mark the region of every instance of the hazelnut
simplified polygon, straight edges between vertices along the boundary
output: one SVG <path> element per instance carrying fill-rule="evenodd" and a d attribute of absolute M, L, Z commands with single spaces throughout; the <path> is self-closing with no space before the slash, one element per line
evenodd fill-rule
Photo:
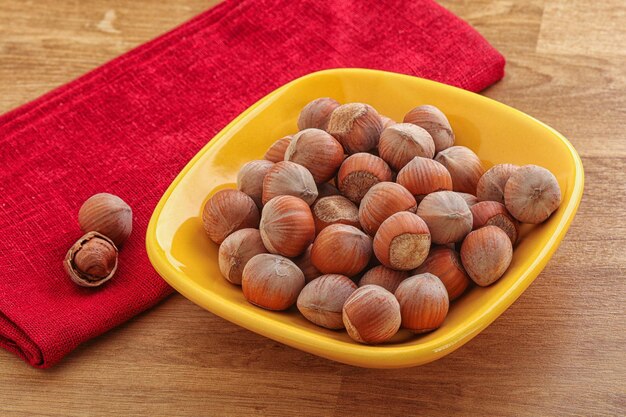
<path fill-rule="evenodd" d="M 312 211 L 315 223 L 317 235 L 326 227 L 332 224 L 345 224 L 360 228 L 358 216 L 358 209 L 356 205 L 346 198 L 339 195 L 324 197 L 317 200 L 312 207 Z"/>
<path fill-rule="evenodd" d="M 379 116 L 375 109 L 369 105 L 361 103 L 350 103 L 341 105 L 334 110 L 331 115 L 327 131 L 341 143 L 348 154 L 352 154 L 360 152 L 366 152 L 376 147 L 382 130 L 382 124 Z"/>
<path fill-rule="evenodd" d="M 264 244 L 270 253 L 282 255 L 288 257 L 300 256 L 313 241 L 315 237 L 315 227 L 313 217 L 309 206 L 303 200 L 293 196 L 278 196 L 269 201 L 263 208 L 259 229 Z"/>
<path fill-rule="evenodd" d="M 267 173 L 263 181 L 263 189 L 262 202 L 265 204 L 274 197 L 282 195 L 289 195 L 297 197 L 303 200 L 310 205 L 314 202 L 318 195 L 317 187 L 311 173 L 303 166 L 293 162 L 287 161 L 283 161 L 275 164 Z"/>
<path fill-rule="evenodd" d="M 297 300 L 297 307 L 304 317 L 315 324 L 319 326 L 331 329 L 340 329 L 344 328 L 342 317 L 342 308 L 348 298 L 357 288 L 356 284 L 346 276 L 335 274 L 327 274 L 316 278 L 305 286 L 300 293 Z"/>
<path fill-rule="evenodd" d="M 448 191 L 433 192 L 424 197 L 417 210 L 417 215 L 425 221 L 431 234 L 432 241 L 437 244 L 445 244 L 461 241 L 472 229 L 472 215 L 469 208 L 463 199 L 454 192 Z"/>
<path fill-rule="evenodd" d="M 415 157 L 433 158 L 435 151 L 434 143 L 429 133 L 421 127 L 407 123 L 400 123 L 389 127 L 382 131 L 380 138 L 378 149 L 380 157 L 388 163 L 392 169 L 396 171 L 400 170 Z"/>
<path fill-rule="evenodd" d="M 525 223 L 537 224 L 547 220 L 554 211 L 559 207 L 561 200 L 561 193 L 558 182 L 553 174 L 548 170 L 542 167 L 535 165 L 525 165 L 517 169 L 510 177 L 506 184 L 504 196 L 505 205 L 509 212 L 518 220 Z"/>
<path fill-rule="evenodd" d="M 438 153 L 435 159 L 447 168 L 451 176 L 453 184 L 453 190 L 468 193 L 475 195 L 477 184 L 484 172 L 481 162 L 477 155 L 467 147 L 461 146 L 453 146 Z"/>
<path fill-rule="evenodd" d="M 278 140 L 271 145 L 268 149 L 263 158 L 275 163 L 280 162 L 284 160 L 285 153 L 292 139 L 292 135 L 288 135 Z"/>
<path fill-rule="evenodd" d="M 409 276 L 407 271 L 399 271 L 386 267 L 382 265 L 378 265 L 367 271 L 359 281 L 359 287 L 367 285 L 377 285 L 382 287 L 393 294 L 400 283 Z"/>
<path fill-rule="evenodd" d="M 323 130 L 327 129 L 330 116 L 334 109 L 340 105 L 336 100 L 327 97 L 325 98 L 318 98 L 308 103 L 302 110 L 297 121 L 298 129 L 302 130 L 310 128 L 314 128 Z"/>
<path fill-rule="evenodd" d="M 498 164 L 486 171 L 481 177 L 477 184 L 476 195 L 480 201 L 495 201 L 504 204 L 504 191 L 505 185 L 511 175 L 518 167 L 517 165 L 509 164 Z"/>
<path fill-rule="evenodd" d="M 78 216 L 78 220 L 81 230 L 86 233 L 92 231 L 98 232 L 106 236 L 114 242 L 116 246 L 120 247 L 127 239 L 130 235 L 132 230 L 132 209 L 120 197 L 106 193 L 100 193 L 92 196 L 84 202 L 79 211 Z"/>
<path fill-rule="evenodd" d="M 244 296 L 251 304 L 270 310 L 286 310 L 295 303 L 300 292 L 305 284 L 303 273 L 292 261 L 279 255 L 267 254 L 259 254 L 250 259 L 243 270 L 242 287 Z"/>
<path fill-rule="evenodd" d="M 463 198 L 468 206 L 468 207 L 472 208 L 471 207 L 479 202 L 478 198 L 472 194 L 460 192 L 456 192 L 456 194 Z"/>
<path fill-rule="evenodd" d="M 484 201 L 478 203 L 470 208 L 473 218 L 473 231 L 487 225 L 493 225 L 502 229 L 510 239 L 512 244 L 514 245 L 518 238 L 519 224 L 509 213 L 503 204 L 493 201 Z"/>
<path fill-rule="evenodd" d="M 291 260 L 300 268 L 303 273 L 307 283 L 318 277 L 322 275 L 322 274 L 313 264 L 311 260 L 311 254 L 312 244 L 307 247 L 307 249 L 301 255 Z"/>
<path fill-rule="evenodd" d="M 210 239 L 217 244 L 221 244 L 225 238 L 235 231 L 246 228 L 257 228 L 259 224 L 259 211 L 252 198 L 240 191 L 231 189 L 223 189 L 214 194 L 205 204 L 203 209 L 202 218 L 204 228 Z"/>
<path fill-rule="evenodd" d="M 339 195 L 341 194 L 339 190 L 338 190 L 336 186 L 329 182 L 325 182 L 317 185 L 318 193 L 318 200 L 322 198 L 335 195 Z"/>
<path fill-rule="evenodd" d="M 402 321 L 402 327 L 416 333 L 425 333 L 439 328 L 444 321 L 447 315 L 449 307 L 449 303 L 448 294 L 446 288 L 439 278 L 434 275 L 429 273 L 425 273 L 407 278 L 398 287 L 395 294 L 400 306 Z"/>
<path fill-rule="evenodd" d="M 404 118 L 404 123 L 411 123 L 419 126 L 428 131 L 434 141 L 436 154 L 454 145 L 455 136 L 448 120 L 444 113 L 434 106 L 430 105 L 423 105 L 415 108 L 408 112 Z"/>
<path fill-rule="evenodd" d="M 371 235 L 375 235 L 382 222 L 397 212 L 406 211 L 414 213 L 416 209 L 416 201 L 412 194 L 402 186 L 398 184 L 390 182 L 381 182 L 371 187 L 363 199 L 359 208 L 359 218 L 361 225 L 366 232 Z"/>
<path fill-rule="evenodd" d="M 101 233 L 91 231 L 81 237 L 69 250 L 66 255 L 64 262 L 64 267 L 71 280 L 78 285 L 86 287 L 95 287 L 101 285 L 113 277 L 117 269 L 118 261 L 118 251 L 113 241 Z"/>
<path fill-rule="evenodd" d="M 373 246 L 376 257 L 380 260 L 383 265 L 393 269 L 407 271 L 415 268 L 421 264 L 426 258 L 430 249 L 431 239 L 429 231 L 425 222 L 415 214 L 408 212 L 399 212 L 391 216 L 384 221 L 379 228 L 375 236 Z"/>
<path fill-rule="evenodd" d="M 432 159 L 421 157 L 415 157 L 399 171 L 397 178 L 397 183 L 403 186 L 416 197 L 416 199 L 437 191 L 452 190 L 452 180 L 448 171 L 442 164 Z"/>
<path fill-rule="evenodd" d="M 268 253 L 263 244 L 259 230 L 250 228 L 239 230 L 233 233 L 226 238 L 219 247 L 218 256 L 218 264 L 221 272 L 225 279 L 234 284 L 241 285 L 243 270 L 248 261 L 253 257 L 262 253 Z"/>
<path fill-rule="evenodd" d="M 323 183 L 331 179 L 336 174 L 344 159 L 343 147 L 338 141 L 325 131 L 318 129 L 311 128 L 300 131 L 295 135 L 285 153 L 285 160 L 294 162 L 301 165 L 310 171 L 316 183 Z"/>
<path fill-rule="evenodd" d="M 367 153 L 357 153 L 345 159 L 338 172 L 337 180 L 339 189 L 343 195 L 356 204 L 360 204 L 362 199 L 372 186 L 380 182 L 389 182 L 392 178 L 392 171 L 384 160 L 374 155 Z"/>
<path fill-rule="evenodd" d="M 259 209 L 262 209 L 263 179 L 264 181 L 265 176 L 274 165 L 273 162 L 266 160 L 253 160 L 243 165 L 237 176 L 237 188 L 252 198 Z"/>
<path fill-rule="evenodd" d="M 401 323 L 400 308 L 397 300 L 392 293 L 377 285 L 366 285 L 353 292 L 344 304 L 342 314 L 343 322 L 349 335 L 352 339 L 361 343 L 376 344 L 385 342 L 392 338 L 398 331 Z"/>
<path fill-rule="evenodd" d="M 320 271 L 325 274 L 338 274 L 345 275 L 350 277 L 359 274 L 368 265 L 372 252 L 372 239 L 360 230 L 352 226 L 340 224 L 335 224 L 327 227 L 322 230 L 314 241 L 311 251 L 311 260 L 314 266 Z"/>
<path fill-rule="evenodd" d="M 468 234 L 462 244 L 460 253 L 463 266 L 472 280 L 479 286 L 487 286 L 498 280 L 505 272 L 511 263 L 513 251 L 511 241 L 505 232 L 497 226 L 486 226 Z"/>
<path fill-rule="evenodd" d="M 460 255 L 452 249 L 442 246 L 438 246 L 432 248 L 427 258 L 418 268 L 410 273 L 414 275 L 429 273 L 434 275 L 439 278 L 446 288 L 450 302 L 455 300 L 465 292 L 471 281 L 462 265 Z"/>
<path fill-rule="evenodd" d="M 381 115 L 380 116 L 382 127 L 384 129 L 386 128 L 394 125 L 398 123 L 397 122 L 387 116 Z"/>

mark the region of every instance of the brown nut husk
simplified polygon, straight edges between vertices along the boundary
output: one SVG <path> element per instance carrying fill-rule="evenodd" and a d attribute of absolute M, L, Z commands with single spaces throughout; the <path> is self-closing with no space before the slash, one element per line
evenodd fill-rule
<path fill-rule="evenodd" d="M 102 285 L 113 277 L 117 269 L 118 263 L 118 250 L 113 241 L 101 233 L 95 232 L 89 232 L 80 238 L 67 252 L 64 262 L 64 267 L 71 280 L 79 286 L 88 287 L 96 287 Z"/>
<path fill-rule="evenodd" d="M 319 277 L 308 283 L 302 290 L 297 300 L 297 307 L 304 317 L 315 324 L 319 326 L 331 329 L 340 329 L 345 328 L 342 319 L 342 308 L 348 298 L 357 288 L 356 284 L 346 276 L 337 274 L 327 274 Z"/>
<path fill-rule="evenodd" d="M 324 183 L 330 180 L 336 174 L 344 159 L 344 153 L 342 145 L 332 136 L 323 130 L 313 128 L 309 128 L 301 131 L 294 135 L 290 144 L 285 153 L 285 160 L 299 164 L 306 168 L 312 175 L 316 183 Z"/>
<path fill-rule="evenodd" d="M 360 152 L 366 152 L 376 147 L 382 130 L 382 123 L 379 115 L 375 109 L 371 106 L 363 103 L 349 103 L 340 106 L 335 109 L 331 115 L 328 126 L 328 132 L 340 142 L 348 154 L 352 154 Z"/>
<path fill-rule="evenodd" d="M 367 153 L 356 153 L 345 159 L 339 170 L 337 178 L 338 188 L 344 196 L 353 202 L 358 205 L 372 186 L 381 182 L 389 182 L 392 178 L 392 171 L 386 162 L 380 157 Z"/>
<path fill-rule="evenodd" d="M 525 223 L 537 224 L 547 220 L 554 211 L 559 207 L 561 200 L 561 192 L 558 182 L 553 174 L 548 170 L 542 167 L 535 165 L 525 165 L 517 169 L 510 177 L 505 186 L 505 205 L 509 212 L 518 220 Z"/>
<path fill-rule="evenodd" d="M 78 220 L 81 230 L 85 233 L 92 231 L 98 232 L 106 236 L 114 242 L 117 247 L 121 247 L 131 234 L 132 230 L 132 208 L 118 196 L 107 193 L 100 193 L 92 196 L 84 202 L 79 211 L 78 216 Z"/>
<path fill-rule="evenodd" d="M 449 172 L 451 176 L 453 184 L 453 190 L 468 193 L 475 195 L 477 184 L 484 173 L 484 169 L 478 156 L 469 148 L 462 146 L 453 146 L 440 152 L 436 155 L 435 160 L 445 166 Z"/>
<path fill-rule="evenodd" d="M 443 112 L 434 106 L 430 105 L 423 105 L 415 108 L 408 112 L 404 118 L 404 123 L 412 123 L 425 129 L 431 136 L 434 142 L 437 153 L 452 146 L 455 139 L 453 131 L 447 118 Z"/>
<path fill-rule="evenodd" d="M 400 123 L 391 126 L 383 130 L 380 136 L 378 148 L 380 157 L 388 163 L 393 170 L 399 171 L 415 157 L 433 158 L 435 151 L 435 146 L 430 134 L 424 129 L 411 123 Z"/>
<path fill-rule="evenodd" d="M 492 167 L 483 174 L 477 184 L 476 197 L 481 201 L 495 201 L 504 204 L 504 191 L 506 183 L 512 174 L 517 170 L 518 166 L 511 164 L 499 164 Z"/>
<path fill-rule="evenodd" d="M 297 123 L 299 131 L 300 130 L 311 128 L 326 130 L 332 113 L 340 104 L 335 100 L 328 97 L 319 98 L 312 101 L 305 105 L 300 114 Z"/>

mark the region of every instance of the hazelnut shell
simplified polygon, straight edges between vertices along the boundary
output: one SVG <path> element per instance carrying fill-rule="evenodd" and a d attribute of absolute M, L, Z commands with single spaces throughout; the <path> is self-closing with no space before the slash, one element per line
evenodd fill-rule
<path fill-rule="evenodd" d="M 252 198 L 240 191 L 231 189 L 223 189 L 216 193 L 205 203 L 202 214 L 202 219 L 204 228 L 210 239 L 217 244 L 221 244 L 225 238 L 235 231 L 246 228 L 258 228 L 260 218 L 259 211 Z"/>
<path fill-rule="evenodd" d="M 379 157 L 368 153 L 356 153 L 345 159 L 339 170 L 337 178 L 338 187 L 343 195 L 356 204 L 360 204 L 363 198 L 370 188 L 376 184 L 382 182 L 389 182 L 392 178 L 392 171 L 386 162 Z"/>
<path fill-rule="evenodd" d="M 487 286 L 498 280 L 506 271 L 511 263 L 513 252 L 511 241 L 505 232 L 497 226 L 486 226 L 468 234 L 462 244 L 460 253 L 463 266 L 472 280 L 479 286 Z"/>
<path fill-rule="evenodd" d="M 402 327 L 416 333 L 425 333 L 439 328 L 447 316 L 449 305 L 448 294 L 446 288 L 439 278 L 429 273 L 408 277 L 398 287 L 395 294 L 400 306 L 402 321 Z"/>
<path fill-rule="evenodd" d="M 374 238 L 373 246 L 376 257 L 380 260 L 383 265 L 393 269 L 407 271 L 415 268 L 422 264 L 428 255 L 431 243 L 431 237 L 426 223 L 417 215 L 409 212 L 399 212 L 391 216 L 384 221 L 379 228 Z"/>
<path fill-rule="evenodd" d="M 398 212 L 404 211 L 415 212 L 417 204 L 412 194 L 402 186 L 396 183 L 390 182 L 381 182 L 371 187 L 361 202 L 359 209 L 359 220 L 364 231 L 373 236 L 384 221 L 392 215 Z"/>
<path fill-rule="evenodd" d="M 268 160 L 275 163 L 280 162 L 284 160 L 285 153 L 292 139 L 292 135 L 289 135 L 279 139 L 270 146 L 264 156 L 264 159 Z"/>
<path fill-rule="evenodd" d="M 273 198 L 263 208 L 259 229 L 264 244 L 270 253 L 282 255 L 288 257 L 295 257 L 301 255 L 313 241 L 315 237 L 315 227 L 313 217 L 310 209 L 306 202 L 296 197 L 287 195 Z"/>
<path fill-rule="evenodd" d="M 298 267 L 290 260 L 282 256 L 270 254 L 259 254 L 250 259 L 243 270 L 242 287 L 244 296 L 251 304 L 270 310 L 285 310 L 293 305 L 305 284 L 304 276 Z"/>
<path fill-rule="evenodd" d="M 118 196 L 107 193 L 100 193 L 92 196 L 84 202 L 79 211 L 78 216 L 78 220 L 81 230 L 85 233 L 92 231 L 98 232 L 106 236 L 114 242 L 117 247 L 121 247 L 131 234 L 132 230 L 132 220 L 133 216 L 131 207 Z"/>
<path fill-rule="evenodd" d="M 340 329 L 344 328 L 342 317 L 342 312 L 343 306 L 348 298 L 357 288 L 356 284 L 346 276 L 335 274 L 327 274 L 314 279 L 305 286 L 300 293 L 297 300 L 297 308 L 302 313 L 305 318 L 319 326 L 331 329 Z"/>
<path fill-rule="evenodd" d="M 347 331 L 351 338 L 361 343 L 374 344 L 386 342 L 396 334 L 400 327 L 401 323 L 400 306 L 396 298 L 392 293 L 377 285 L 366 285 L 353 292 L 344 304 L 342 318 Z"/>
<path fill-rule="evenodd" d="M 475 195 L 477 184 L 484 173 L 484 169 L 479 158 L 473 151 L 466 147 L 462 146 L 453 146 L 438 153 L 435 159 L 447 168 L 451 176 L 453 184 L 453 190 L 467 193 Z"/>
<path fill-rule="evenodd" d="M 344 153 L 342 145 L 332 136 L 326 132 L 319 129 L 310 128 L 301 131 L 294 135 L 285 153 L 285 160 L 294 162 L 308 169 L 316 183 L 324 183 L 330 180 L 336 174 L 344 159 Z"/>
<path fill-rule="evenodd" d="M 408 112 L 404 118 L 404 123 L 412 123 L 425 129 L 431 136 L 435 145 L 435 150 L 437 153 L 454 145 L 455 136 L 448 120 L 444 113 L 436 107 L 431 105 L 423 105 L 415 108 Z"/>
<path fill-rule="evenodd" d="M 470 210 L 463 198 L 451 191 L 442 191 L 429 194 L 422 200 L 417 210 L 417 215 L 425 221 L 431 234 L 432 242 L 438 244 L 445 244 L 457 242 L 463 239 L 472 229 L 472 215 Z"/>
<path fill-rule="evenodd" d="M 297 197 L 303 200 L 310 205 L 317 199 L 318 195 L 317 187 L 311 173 L 303 166 L 290 161 L 282 161 L 275 164 L 266 174 L 263 181 L 263 186 L 262 203 L 265 204 L 274 197 L 284 195 L 289 195 Z"/>
<path fill-rule="evenodd" d="M 373 252 L 372 245 L 372 239 L 360 230 L 352 226 L 341 224 L 333 224 L 322 230 L 314 241 L 311 251 L 311 260 L 314 266 L 320 271 L 325 274 L 339 274 L 351 277 L 356 275 L 365 269 L 369 262 Z"/>
<path fill-rule="evenodd" d="M 101 233 L 91 231 L 85 234 L 72 245 L 66 255 L 64 262 L 64 267 L 69 277 L 75 284 L 85 287 L 96 287 L 102 285 L 113 277 L 117 269 L 118 263 L 118 250 L 113 241 Z"/>
<path fill-rule="evenodd" d="M 399 271 L 386 267 L 382 265 L 378 265 L 367 271 L 362 277 L 359 282 L 359 287 L 367 285 L 377 285 L 382 287 L 393 294 L 400 283 L 409 276 L 408 271 Z"/>

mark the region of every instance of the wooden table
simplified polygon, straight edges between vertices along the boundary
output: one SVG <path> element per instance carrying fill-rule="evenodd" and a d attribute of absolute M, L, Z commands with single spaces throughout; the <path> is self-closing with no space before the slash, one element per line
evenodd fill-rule
<path fill-rule="evenodd" d="M 0 351 L 0 416 L 60 415 L 222 415 L 409 415 L 510 416 L 533 415 L 626 415 L 626 219 L 626 71 L 626 4 L 621 0 L 601 1 L 565 0 L 497 1 L 442 1 L 445 6 L 468 21 L 508 58 L 506 78 L 484 93 L 528 113 L 556 128 L 571 140 L 584 160 L 587 188 L 578 214 L 563 244 L 539 278 L 507 312 L 471 342 L 446 358 L 419 368 L 388 371 L 360 369 L 338 364 L 289 348 L 228 323 L 177 295 L 128 323 L 84 345 L 51 370 L 34 370 L 8 352 Z M 201 12 L 217 1 L 156 2 L 147 0 L 23 1 L 0 0 L 0 112 L 5 112 L 64 83 Z"/>

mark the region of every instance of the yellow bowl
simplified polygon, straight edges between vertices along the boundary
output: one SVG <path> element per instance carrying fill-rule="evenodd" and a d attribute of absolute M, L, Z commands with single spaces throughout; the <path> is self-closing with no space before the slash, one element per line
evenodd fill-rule
<path fill-rule="evenodd" d="M 221 131 L 189 162 L 167 190 L 154 211 L 147 232 L 146 240 L 148 255 L 157 272 L 174 288 L 196 304 L 236 324 L 290 346 L 333 360 L 357 366 L 377 368 L 396 368 L 420 365 L 438 359 L 460 347 L 491 323 L 513 303 L 540 273 L 564 236 L 575 214 L 583 192 L 583 167 L 577 152 L 563 136 L 548 126 L 517 110 L 477 94 L 428 80 L 392 73 L 361 69 L 336 69 L 313 73 L 293 81 L 273 92 L 249 108 Z M 239 287 L 230 284 L 221 277 L 217 263 L 217 246 L 206 237 L 200 220 L 203 203 L 217 190 L 234 186 L 238 169 L 247 161 L 262 158 L 269 145 L 279 138 L 297 131 L 296 122 L 300 109 L 309 101 L 326 95 L 342 102 L 364 102 L 372 105 L 383 114 L 400 121 L 410 108 L 427 103 L 440 107 L 448 117 L 456 135 L 456 143 L 474 149 L 487 168 L 497 163 L 536 164 L 549 168 L 558 179 L 563 195 L 562 204 L 547 222 L 536 227 L 525 227 L 509 268 L 498 282 L 488 288 L 473 288 L 453 304 L 443 326 L 427 335 L 413 336 L 402 330 L 389 344 L 374 346 L 361 345 L 349 339 L 345 331 L 333 331 L 317 327 L 303 318 L 294 307 L 286 312 L 270 312 L 248 304 Z"/>

